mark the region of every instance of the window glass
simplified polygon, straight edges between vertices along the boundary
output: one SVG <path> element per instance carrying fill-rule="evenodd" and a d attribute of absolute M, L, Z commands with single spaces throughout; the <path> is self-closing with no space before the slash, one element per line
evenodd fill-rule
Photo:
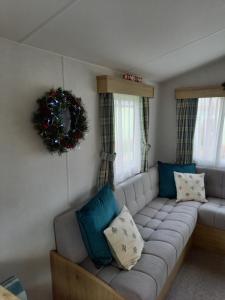
<path fill-rule="evenodd" d="M 140 106 L 141 104 L 140 97 L 136 96 L 120 94 L 114 94 L 115 118 L 115 147 L 116 157 L 114 165 L 115 177 L 115 183 L 118 183 L 140 172 L 141 168 L 141 111 Z"/>
<path fill-rule="evenodd" d="M 225 114 L 224 110 L 225 98 L 219 97 L 215 97 L 211 98 L 199 98 L 198 103 L 198 108 L 196 122 L 194 138 L 193 149 L 193 159 L 199 166 L 225 167 L 225 129 L 224 118 Z"/>

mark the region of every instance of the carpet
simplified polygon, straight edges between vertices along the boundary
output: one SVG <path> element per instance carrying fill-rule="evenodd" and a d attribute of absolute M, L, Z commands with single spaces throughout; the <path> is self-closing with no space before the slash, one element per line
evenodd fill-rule
<path fill-rule="evenodd" d="M 189 254 L 177 276 L 174 282 L 166 300 L 225 300 L 225 256 L 212 253 L 204 250 L 196 249 L 192 249 Z"/>

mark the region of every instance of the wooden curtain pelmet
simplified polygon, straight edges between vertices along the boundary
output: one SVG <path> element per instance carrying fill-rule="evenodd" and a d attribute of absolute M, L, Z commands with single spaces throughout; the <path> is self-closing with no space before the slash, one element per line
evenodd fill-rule
<path fill-rule="evenodd" d="M 223 86 L 208 86 L 204 87 L 196 87 L 180 88 L 175 90 L 175 95 L 176 99 L 188 99 L 197 98 L 195 99 L 202 98 L 221 97 L 225 97 L 225 90 Z"/>
<path fill-rule="evenodd" d="M 123 79 L 105 75 L 101 76 L 97 76 L 97 92 L 100 93 L 117 93 L 122 94 L 135 95 L 145 97 L 150 97 L 150 98 L 154 97 L 154 87 L 146 84 Z"/>

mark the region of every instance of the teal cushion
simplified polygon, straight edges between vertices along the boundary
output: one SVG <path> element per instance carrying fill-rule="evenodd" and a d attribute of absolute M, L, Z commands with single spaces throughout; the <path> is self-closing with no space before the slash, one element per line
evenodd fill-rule
<path fill-rule="evenodd" d="M 1 285 L 6 289 L 8 290 L 14 295 L 18 297 L 18 299 L 23 300 L 27 300 L 27 296 L 26 292 L 23 287 L 20 281 L 16 276 L 13 276 L 9 278 L 8 279 L 1 283 L 0 284 Z"/>
<path fill-rule="evenodd" d="M 159 161 L 158 163 L 159 177 L 159 197 L 172 198 L 176 198 L 177 193 L 176 192 L 176 187 L 174 177 L 174 172 L 189 173 L 196 173 L 196 165 L 194 164 L 188 164 L 182 165 L 178 164 L 164 163 Z"/>
<path fill-rule="evenodd" d="M 107 185 L 101 189 L 96 196 L 91 199 L 82 209 L 76 212 L 78 221 L 80 228 L 82 237 L 87 250 L 90 257 L 97 266 L 106 265 L 112 262 L 112 255 L 103 232 L 105 228 L 107 228 L 111 222 L 119 213 L 117 204 L 113 193 L 109 185 Z"/>

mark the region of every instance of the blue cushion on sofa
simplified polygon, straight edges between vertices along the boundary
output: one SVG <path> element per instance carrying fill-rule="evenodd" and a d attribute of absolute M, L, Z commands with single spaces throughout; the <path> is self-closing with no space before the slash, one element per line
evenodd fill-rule
<path fill-rule="evenodd" d="M 159 197 L 174 198 L 176 198 L 176 187 L 174 177 L 174 172 L 189 173 L 196 173 L 196 165 L 194 164 L 187 164 L 183 165 L 177 164 L 165 163 L 158 161 L 159 179 Z"/>
<path fill-rule="evenodd" d="M 119 213 L 116 201 L 113 193 L 109 185 L 107 185 L 101 189 L 96 196 L 91 199 L 82 209 L 76 212 L 78 221 L 80 228 L 82 237 L 87 250 L 90 257 L 97 266 L 105 265 L 109 264 L 112 260 L 112 255 L 103 232 L 106 227 L 108 227 L 111 222 Z"/>
<path fill-rule="evenodd" d="M 13 276 L 9 278 L 8 279 L 1 283 L 0 284 L 1 285 L 6 289 L 8 290 L 14 295 L 18 297 L 18 299 L 23 300 L 27 300 L 27 296 L 26 292 L 23 287 L 20 281 L 16 276 Z"/>

